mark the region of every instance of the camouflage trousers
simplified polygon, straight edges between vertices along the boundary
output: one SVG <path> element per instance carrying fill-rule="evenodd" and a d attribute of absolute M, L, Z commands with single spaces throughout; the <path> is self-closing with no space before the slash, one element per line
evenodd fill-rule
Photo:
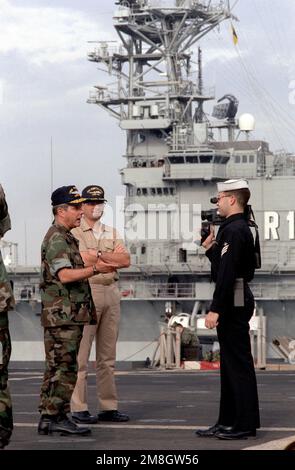
<path fill-rule="evenodd" d="M 70 401 L 77 379 L 77 357 L 83 330 L 83 325 L 69 325 L 60 327 L 48 327 L 44 329 L 44 333 L 45 353 L 46 357 L 44 379 L 41 387 L 39 411 L 43 415 L 58 415 L 67 414 L 70 410 Z"/>
<path fill-rule="evenodd" d="M 2 354 L 0 356 L 0 442 L 7 443 L 12 433 L 13 426 L 12 407 L 11 398 L 8 383 L 8 368 L 11 352 L 11 344 L 10 335 L 8 327 L 8 319 L 7 312 L 0 312 L 1 319 L 0 324 L 0 346 Z"/>

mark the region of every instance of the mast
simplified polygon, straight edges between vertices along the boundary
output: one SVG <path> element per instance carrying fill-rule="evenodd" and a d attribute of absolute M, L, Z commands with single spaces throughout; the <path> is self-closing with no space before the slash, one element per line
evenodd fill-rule
<path fill-rule="evenodd" d="M 162 132 L 170 146 L 170 150 L 174 150 L 185 144 L 193 145 L 193 122 L 203 123 L 203 106 L 206 101 L 214 99 L 214 90 L 205 90 L 203 83 L 201 49 L 198 54 L 198 84 L 191 75 L 191 62 L 195 44 L 222 22 L 232 17 L 227 1 L 216 2 L 205 0 L 171 0 L 171 6 L 167 6 L 167 2 L 148 0 L 119 0 L 115 3 L 118 7 L 114 15 L 114 25 L 121 43 L 115 46 L 106 42 L 89 54 L 89 60 L 104 64 L 108 73 L 116 77 L 117 86 L 96 86 L 96 92 L 91 94 L 89 102 L 94 103 L 106 110 L 120 122 L 120 127 L 127 132 L 127 157 L 133 156 L 135 147 L 140 135 L 156 130 Z M 187 140 L 180 130 L 186 128 Z"/>
<path fill-rule="evenodd" d="M 90 95 L 89 102 L 98 105 L 117 119 L 122 130 L 126 131 L 127 141 L 125 157 L 127 161 L 126 167 L 121 170 L 122 180 L 126 187 L 125 210 L 125 226 L 144 227 L 145 233 L 137 234 L 134 242 L 130 241 L 130 252 L 137 258 L 132 264 L 138 264 L 142 270 L 148 264 L 158 264 L 159 260 L 170 259 L 186 262 L 184 237 L 174 230 L 178 222 L 176 212 L 180 201 L 190 200 L 187 189 L 201 181 L 205 184 L 224 179 L 226 164 L 230 157 L 229 152 L 221 149 L 215 150 L 213 140 L 213 131 L 204 113 L 204 103 L 215 98 L 213 89 L 206 89 L 203 84 L 202 53 L 197 47 L 199 41 L 222 22 L 232 17 L 227 0 L 164 0 L 118 0 L 114 18 L 114 26 L 119 38 L 119 44 L 104 42 L 89 54 L 89 60 L 103 65 L 107 72 L 115 78 L 115 85 L 100 84 L 95 86 L 96 91 Z M 158 233 L 151 236 L 149 231 L 156 227 L 169 227 L 170 233 L 163 237 Z M 196 76 L 193 55 L 198 52 L 198 71 Z M 167 221 L 160 222 L 164 213 Z M 138 204 L 141 210 L 131 209 Z M 163 203 L 166 208 L 163 212 Z"/>
<path fill-rule="evenodd" d="M 200 47 L 198 47 L 198 87 L 199 93 L 202 97 L 203 93 L 203 81 L 202 60 L 202 51 Z M 203 106 L 203 102 L 199 100 L 198 106 L 196 110 L 195 117 L 195 121 L 200 123 L 203 122 L 204 115 Z"/>

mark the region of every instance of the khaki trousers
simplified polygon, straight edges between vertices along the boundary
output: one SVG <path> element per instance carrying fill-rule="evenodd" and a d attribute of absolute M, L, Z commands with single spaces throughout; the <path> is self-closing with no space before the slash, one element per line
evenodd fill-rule
<path fill-rule="evenodd" d="M 97 325 L 85 325 L 78 355 L 78 376 L 76 384 L 71 400 L 71 412 L 88 411 L 87 388 L 88 362 L 94 337 L 96 342 L 96 371 L 97 397 L 100 410 L 117 410 L 118 406 L 117 395 L 114 376 L 114 368 L 116 356 L 116 344 L 118 336 L 120 313 L 120 303 L 121 295 L 116 283 L 107 286 L 101 285 L 91 285 L 92 294 L 97 314 Z"/>

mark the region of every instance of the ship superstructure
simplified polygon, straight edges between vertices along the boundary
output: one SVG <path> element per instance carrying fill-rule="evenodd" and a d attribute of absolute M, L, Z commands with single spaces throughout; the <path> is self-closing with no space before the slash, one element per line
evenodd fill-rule
<path fill-rule="evenodd" d="M 200 209 L 210 209 L 209 199 L 216 194 L 216 182 L 231 178 L 248 178 L 252 195 L 251 201 L 261 233 L 262 257 L 262 269 L 257 273 L 253 287 L 260 313 L 264 311 L 268 318 L 268 341 L 275 333 L 286 334 L 286 322 L 290 320 L 288 328 L 295 334 L 294 308 L 295 300 L 294 186 L 295 182 L 295 157 L 282 152 L 273 153 L 265 140 L 250 140 L 254 124 L 251 114 L 236 119 L 239 101 L 228 93 L 214 109 L 212 119 L 204 112 L 207 101 L 216 99 L 214 89 L 206 89 L 203 84 L 202 63 L 202 52 L 198 46 L 199 40 L 225 20 L 235 20 L 228 3 L 199 0 L 169 1 L 135 0 L 116 2 L 117 8 L 114 15 L 114 25 L 119 37 L 119 44 L 102 42 L 89 55 L 89 60 L 103 64 L 108 72 L 116 78 L 116 85 L 97 85 L 89 100 L 103 108 L 116 118 L 127 137 L 126 166 L 121 170 L 122 182 L 126 186 L 125 221 L 127 240 L 132 256 L 132 266 L 120 277 L 124 300 L 123 314 L 134 322 L 140 317 L 143 324 L 151 325 L 165 310 L 205 312 L 212 294 L 208 263 L 203 251 L 194 244 L 194 224 L 200 215 Z"/>

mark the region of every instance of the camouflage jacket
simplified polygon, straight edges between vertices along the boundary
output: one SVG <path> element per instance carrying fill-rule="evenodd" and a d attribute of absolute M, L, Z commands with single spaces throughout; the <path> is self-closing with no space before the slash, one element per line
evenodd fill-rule
<path fill-rule="evenodd" d="M 11 229 L 11 224 L 9 215 L 8 211 L 8 207 L 6 201 L 4 192 L 2 187 L 0 184 L 0 238 L 2 238 L 7 231 Z"/>
<path fill-rule="evenodd" d="M 3 315 L 3 318 L 1 318 L 3 313 L 14 308 L 14 299 L 12 290 L 11 285 L 8 279 L 7 273 L 5 267 L 2 256 L 0 251 L 0 326 L 6 326 L 7 322 L 6 316 Z M 3 320 L 3 325 L 2 323 Z"/>
<path fill-rule="evenodd" d="M 41 271 L 42 277 L 40 287 L 41 293 L 42 309 L 41 322 L 44 327 L 56 327 L 65 325 L 86 324 L 96 324 L 96 314 L 88 280 L 83 280 L 65 284 L 61 283 L 58 277 L 58 273 L 61 269 L 68 268 L 73 269 L 84 268 L 84 264 L 79 252 L 78 243 L 74 237 L 65 227 L 55 224 L 53 224 L 47 233 L 43 241 L 41 251 L 42 260 Z"/>
<path fill-rule="evenodd" d="M 13 309 L 14 305 L 14 299 L 12 290 L 11 285 L 9 281 L 3 260 L 1 252 L 0 253 L 0 327 L 7 325 L 7 315 L 1 315 L 1 313 L 6 312 Z M 2 187 L 0 184 L 0 239 L 10 228 L 10 221 L 7 204 L 5 199 L 5 195 Z"/>

